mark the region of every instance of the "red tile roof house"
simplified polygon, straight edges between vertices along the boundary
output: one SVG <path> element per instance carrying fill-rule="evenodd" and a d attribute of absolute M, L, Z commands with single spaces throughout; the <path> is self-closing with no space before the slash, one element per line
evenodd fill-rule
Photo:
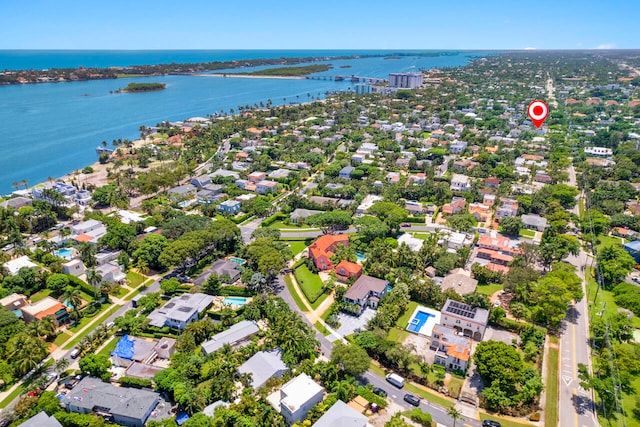
<path fill-rule="evenodd" d="M 352 278 L 358 279 L 362 274 L 362 267 L 361 265 L 344 260 L 342 260 L 335 268 L 335 270 L 338 280 L 345 282 Z"/>
<path fill-rule="evenodd" d="M 348 235 L 344 234 L 333 235 L 328 234 L 320 237 L 313 243 L 309 247 L 309 257 L 313 260 L 315 267 L 322 271 L 335 269 L 330 258 L 336 248 L 340 245 L 349 246 L 349 240 Z"/>
<path fill-rule="evenodd" d="M 461 197 L 453 197 L 451 202 L 443 205 L 442 212 L 449 215 L 456 214 L 464 210 L 466 206 L 466 200 Z"/>

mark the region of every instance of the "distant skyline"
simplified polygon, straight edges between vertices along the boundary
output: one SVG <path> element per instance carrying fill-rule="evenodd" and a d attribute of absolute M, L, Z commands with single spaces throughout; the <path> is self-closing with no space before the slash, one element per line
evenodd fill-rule
<path fill-rule="evenodd" d="M 106 2 L 70 0 L 1 0 L 0 5 L 0 49 L 439 49 L 640 49 L 640 32 L 634 31 L 640 18 L 640 4 L 632 0 L 614 0 L 604 3 L 594 0 L 561 1 L 465 0 L 455 2 L 419 0 L 393 1 L 370 0 L 365 2 L 327 0 L 318 2 L 275 0 L 245 0 L 241 2 L 214 0 L 188 0 L 180 2 L 173 0 L 113 0 Z"/>

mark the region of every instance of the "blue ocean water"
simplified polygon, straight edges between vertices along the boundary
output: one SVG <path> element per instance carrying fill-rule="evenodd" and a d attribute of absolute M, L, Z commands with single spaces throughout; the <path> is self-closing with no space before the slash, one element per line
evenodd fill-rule
<path fill-rule="evenodd" d="M 105 140 L 110 143 L 115 138 L 137 138 L 140 125 L 151 126 L 165 120 L 173 121 L 235 109 L 240 105 L 255 105 L 270 99 L 276 105 L 293 101 L 306 102 L 311 96 L 322 98 L 327 91 L 344 91 L 354 88 L 352 83 L 323 80 L 254 79 L 190 76 L 164 76 L 156 77 L 65 83 L 52 83 L 16 86 L 0 86 L 0 195 L 12 191 L 12 183 L 26 179 L 32 185 L 83 167 L 96 161 L 95 147 Z M 154 63 L 167 63 L 170 56 L 174 62 L 197 62 L 211 60 L 242 59 L 289 56 L 330 56 L 368 53 L 372 51 L 94 51 L 0 51 L 0 69 L 50 68 L 83 65 L 105 66 Z M 474 58 L 491 54 L 490 52 L 456 52 L 455 55 L 433 57 L 415 56 L 403 56 L 398 59 L 386 60 L 380 57 L 335 61 L 326 61 L 335 67 L 319 75 L 356 75 L 372 77 L 387 77 L 388 73 L 433 68 L 461 66 Z M 165 91 L 132 94 L 111 92 L 124 87 L 132 81 L 138 82 L 153 81 L 167 83 Z"/>

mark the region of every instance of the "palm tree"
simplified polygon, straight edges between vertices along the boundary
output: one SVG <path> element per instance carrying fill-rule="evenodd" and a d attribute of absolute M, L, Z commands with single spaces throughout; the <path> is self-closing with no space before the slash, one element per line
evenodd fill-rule
<path fill-rule="evenodd" d="M 456 409 L 454 405 L 452 405 L 449 409 L 448 407 L 447 413 L 453 420 L 453 427 L 455 427 L 456 423 L 456 420 L 461 419 L 462 415 L 460 411 Z"/>
<path fill-rule="evenodd" d="M 69 286 L 65 291 L 62 296 L 62 300 L 68 304 L 72 306 L 73 314 L 74 312 L 74 317 L 76 321 L 79 319 L 79 309 L 82 303 L 81 293 L 79 289 Z"/>
<path fill-rule="evenodd" d="M 55 321 L 50 317 L 45 317 L 45 318 L 28 323 L 27 329 L 32 335 L 37 337 L 43 339 L 53 336 L 55 334 L 57 327 Z"/>
<path fill-rule="evenodd" d="M 98 297 L 97 296 L 97 289 L 98 287 L 101 283 L 103 278 L 100 272 L 99 272 L 94 269 L 92 269 L 87 272 L 87 280 L 89 283 L 94 289 L 94 298 Z"/>
<path fill-rule="evenodd" d="M 83 262 L 87 267 L 94 267 L 96 264 L 96 258 L 97 251 L 96 246 L 90 243 L 82 242 L 79 248 L 80 255 Z"/>
<path fill-rule="evenodd" d="M 64 358 L 60 358 L 62 359 L 57 360 L 54 366 L 55 371 L 59 374 L 65 371 L 66 369 L 69 365 L 69 360 Z"/>

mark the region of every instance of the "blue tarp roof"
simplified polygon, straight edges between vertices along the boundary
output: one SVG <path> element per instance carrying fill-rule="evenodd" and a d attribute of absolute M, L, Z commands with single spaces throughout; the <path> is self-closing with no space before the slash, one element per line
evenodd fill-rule
<path fill-rule="evenodd" d="M 176 418 L 176 423 L 180 426 L 189 419 L 189 416 L 185 413 L 180 413 L 182 414 L 178 414 Z"/>
<path fill-rule="evenodd" d="M 640 250 L 640 241 L 636 240 L 637 241 L 629 242 L 624 244 L 624 247 L 631 250 L 636 251 Z"/>
<path fill-rule="evenodd" d="M 111 356 L 116 356 L 122 358 L 128 359 L 132 359 L 134 355 L 134 346 L 135 340 L 133 339 L 130 340 L 128 335 L 124 335 L 119 341 L 116 346 L 115 350 L 111 354 Z"/>

